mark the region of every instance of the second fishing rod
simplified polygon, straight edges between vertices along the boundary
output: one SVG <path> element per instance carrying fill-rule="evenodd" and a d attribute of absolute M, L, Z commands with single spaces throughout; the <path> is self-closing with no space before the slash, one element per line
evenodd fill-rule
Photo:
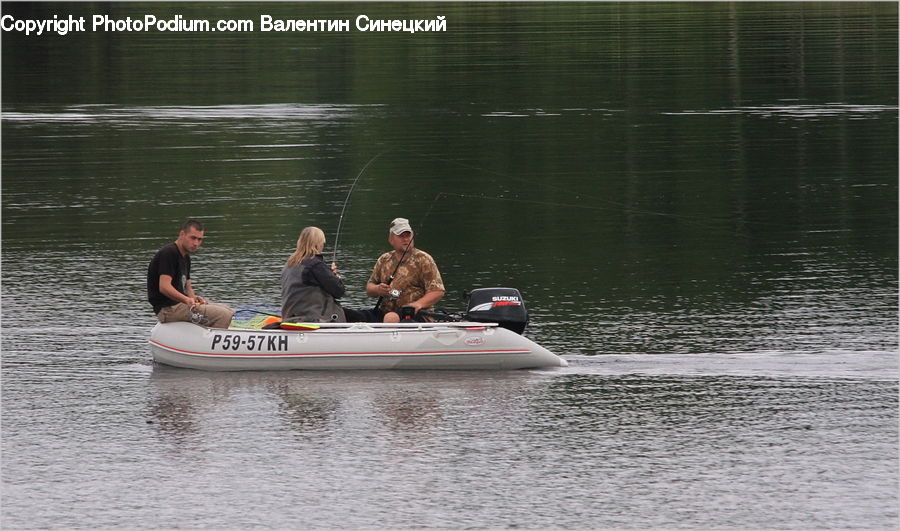
<path fill-rule="evenodd" d="M 410 229 L 409 234 L 409 239 L 404 246 L 404 250 L 392 272 L 384 283 L 390 288 L 399 269 L 403 263 L 409 251 L 413 247 L 414 235 Z M 390 230 L 399 238 L 403 238 L 403 233 L 399 234 L 394 233 L 394 224 L 400 223 L 404 223 L 406 228 L 410 228 L 407 221 L 401 217 L 394 220 Z M 381 305 L 384 299 L 385 295 L 380 295 L 378 298 L 374 307 L 374 311 L 378 312 Z M 388 295 L 393 299 L 399 298 L 400 294 L 399 290 L 393 289 L 389 289 Z"/>

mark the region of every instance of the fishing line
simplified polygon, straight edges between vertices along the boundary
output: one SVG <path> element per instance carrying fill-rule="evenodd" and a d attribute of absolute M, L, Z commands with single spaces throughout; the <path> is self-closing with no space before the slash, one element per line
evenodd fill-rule
<path fill-rule="evenodd" d="M 563 203 L 515 198 L 469 194 L 446 192 L 441 192 L 438 196 L 453 196 L 465 198 L 472 198 L 492 200 L 512 202 L 527 203 L 545 206 L 556 206 L 569 208 L 593 210 L 619 210 L 609 207 L 580 204 Z M 626 209 L 625 212 L 672 217 L 679 218 L 691 219 L 691 216 L 682 215 L 635 209 Z"/>
<path fill-rule="evenodd" d="M 460 162 L 456 160 L 444 158 L 437 156 L 414 151 L 407 148 L 397 148 L 398 150 L 422 157 L 433 159 L 438 161 L 481 172 L 498 176 L 510 181 L 516 181 L 531 187 L 535 186 L 535 181 L 513 176 L 502 172 Z M 627 212 L 651 214 L 665 216 L 673 215 L 667 213 L 629 209 L 628 205 L 591 195 L 582 193 L 577 196 L 591 199 L 613 205 L 623 208 Z M 550 188 L 566 192 L 571 192 L 568 188 L 550 183 L 544 182 L 541 184 Z M 576 208 L 587 208 L 602 209 L 598 207 L 588 207 L 581 205 L 558 205 L 561 206 L 568 206 Z M 452 195 L 465 196 L 462 194 L 458 194 L 441 192 L 439 195 Z M 553 203 L 536 201 L 530 201 L 538 204 L 553 205 Z M 493 197 L 491 197 L 479 197 L 485 199 Z M 529 202 L 526 199 L 521 202 Z"/>
<path fill-rule="evenodd" d="M 625 213 L 638 214 L 649 216 L 656 216 L 676 219 L 702 227 L 713 229 L 718 227 L 714 222 L 725 222 L 729 220 L 719 219 L 702 219 L 695 216 L 677 214 L 630 208 L 616 208 L 609 206 L 602 206 L 583 204 L 564 203 L 497 196 L 489 196 L 482 194 L 469 194 L 449 192 L 440 192 L 433 200 L 427 213 L 430 213 L 438 199 L 445 196 L 451 196 L 456 197 L 530 204 L 532 205 L 562 207 L 570 209 L 576 209 L 602 211 L 620 211 Z M 743 221 L 747 224 L 766 224 L 763 222 Z"/>
<path fill-rule="evenodd" d="M 336 263 L 336 258 L 338 247 L 338 242 L 345 211 L 350 199 L 351 195 L 354 190 L 356 185 L 363 174 L 366 170 L 374 161 L 392 149 L 388 149 L 377 154 L 369 160 L 361 170 L 354 180 L 349 190 L 344 202 L 339 219 L 338 227 L 337 228 L 334 241 L 333 260 L 333 264 Z"/>
<path fill-rule="evenodd" d="M 575 203 L 565 203 L 518 198 L 449 192 L 441 191 L 431 201 L 425 214 L 418 224 L 417 236 L 420 235 L 438 200 L 448 196 L 500 201 L 586 210 L 605 211 L 619 211 L 625 213 L 670 218 L 710 228 L 718 227 L 717 223 L 726 223 L 730 221 L 741 224 L 770 225 L 765 222 L 712 218 L 670 213 L 646 209 L 635 208 L 624 203 L 589 194 L 579 193 L 574 197 L 579 200 L 583 199 L 606 205 Z M 335 238 L 333 262 L 336 261 L 339 237 L 346 208 L 353 192 L 362 175 L 372 163 L 385 153 L 393 150 L 400 151 L 419 157 L 430 159 L 502 178 L 505 185 L 510 182 L 523 184 L 532 189 L 538 185 L 534 180 L 514 176 L 498 171 L 463 162 L 402 147 L 394 147 L 381 152 L 368 161 L 353 181 L 343 205 Z M 572 192 L 569 187 L 543 181 L 539 185 L 566 193 Z"/>
<path fill-rule="evenodd" d="M 433 208 L 434 204 L 441 196 L 452 196 L 515 202 L 529 203 L 537 205 L 555 206 L 591 210 L 616 210 L 626 213 L 673 218 L 708 227 L 717 227 L 714 223 L 733 221 L 729 218 L 702 218 L 695 216 L 635 208 L 623 203 L 584 193 L 578 193 L 575 198 L 582 199 L 588 199 L 609 205 L 610 207 L 580 204 L 570 204 L 514 198 L 446 192 L 439 192 L 428 209 L 429 214 Z M 407 148 L 397 148 L 398 150 L 414 155 L 501 177 L 509 181 L 518 182 L 534 188 L 537 184 L 533 180 L 517 177 L 497 171 L 437 156 L 411 150 Z M 540 185 L 566 193 L 572 193 L 569 188 L 561 185 L 557 185 L 544 181 Z M 771 226 L 771 223 L 745 220 L 739 221 L 734 219 L 735 223 Z"/>
<path fill-rule="evenodd" d="M 432 201 L 430 202 L 429 207 L 425 214 L 419 223 L 417 224 L 419 228 L 416 232 L 418 233 L 421 232 L 421 228 L 425 226 L 425 222 L 428 218 L 432 210 L 437 201 L 442 196 L 447 194 L 440 192 L 436 194 Z"/>

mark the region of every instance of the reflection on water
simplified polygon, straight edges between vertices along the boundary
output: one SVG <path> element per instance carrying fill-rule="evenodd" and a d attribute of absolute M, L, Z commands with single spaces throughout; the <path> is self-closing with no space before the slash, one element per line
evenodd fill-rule
<path fill-rule="evenodd" d="M 297 392 L 292 392 L 286 388 L 282 388 L 277 391 L 283 402 L 279 406 L 282 413 L 292 429 L 301 434 L 325 429 L 336 417 L 339 413 L 335 401 L 323 399 L 315 395 L 301 391 Z"/>
<path fill-rule="evenodd" d="M 530 377 L 528 372 L 415 371 L 410 374 L 381 371 L 344 372 L 318 371 L 310 373 L 284 372 L 213 373 L 177 369 L 155 364 L 150 381 L 155 392 L 150 408 L 151 422 L 158 423 L 161 433 L 176 436 L 198 433 L 198 421 L 216 416 L 215 408 L 227 408 L 226 404 L 240 401 L 247 392 L 263 393 L 267 400 L 274 400 L 278 406 L 277 410 L 284 423 L 299 434 L 325 433 L 358 414 L 394 433 L 426 431 L 441 424 L 444 416 L 442 412 L 448 399 L 463 398 L 471 405 L 495 404 L 508 398 L 496 388 L 499 382 L 517 383 Z M 450 389 L 452 397 L 443 396 Z"/>
<path fill-rule="evenodd" d="M 166 395 L 159 397 L 158 401 L 151 407 L 151 415 L 155 420 L 161 432 L 180 440 L 186 439 L 193 435 L 197 435 L 199 430 L 194 417 L 196 413 L 188 396 L 184 395 Z"/>
<path fill-rule="evenodd" d="M 172 471 L 162 484 L 192 491 L 205 483 L 196 473 L 216 471 L 218 490 L 215 516 L 202 501 L 196 509 L 213 525 L 238 516 L 239 499 L 224 488 L 265 476 L 269 490 L 289 489 L 296 502 L 269 514 L 268 526 L 357 527 L 376 521 L 389 527 L 552 526 L 627 527 L 637 515 L 649 527 L 669 527 L 688 517 L 692 527 L 842 527 L 860 521 L 886 524 L 898 516 L 892 504 L 898 477 L 892 464 L 897 435 L 881 428 L 897 421 L 896 381 L 834 378 L 692 375 L 636 375 L 612 372 L 589 358 L 574 371 L 472 372 L 203 373 L 156 366 L 150 375 L 150 427 L 170 450 L 167 455 L 190 466 Z M 381 503 L 384 496 L 405 500 L 402 512 Z M 260 511 L 279 501 L 259 499 Z M 353 512 L 344 508 L 346 498 L 355 500 Z M 154 436 L 140 445 L 155 445 Z"/>
<path fill-rule="evenodd" d="M 568 356 L 570 367 L 555 370 L 496 372 L 386 371 L 210 373 L 150 365 L 145 349 L 97 340 L 109 363 L 97 363 L 95 354 L 77 352 L 78 337 L 56 339 L 62 354 L 49 353 L 23 342 L 24 331 L 12 329 L 12 342 L 4 340 L 4 358 L 17 360 L 13 370 L 4 363 L 4 499 L 24 510 L 3 512 L 4 527 L 77 527 L 87 511 L 97 527 L 182 527 L 187 520 L 213 527 L 264 525 L 277 528 L 390 527 L 628 527 L 638 520 L 646 527 L 673 527 L 689 521 L 692 528 L 755 527 L 887 527 L 897 518 L 897 358 L 889 352 L 711 354 L 693 355 Z"/>

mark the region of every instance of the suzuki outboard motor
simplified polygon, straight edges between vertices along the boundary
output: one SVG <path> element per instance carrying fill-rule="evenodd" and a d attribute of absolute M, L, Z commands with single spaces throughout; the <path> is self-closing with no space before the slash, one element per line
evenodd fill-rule
<path fill-rule="evenodd" d="M 519 291 L 514 288 L 481 288 L 470 291 L 466 317 L 467 321 L 497 323 L 501 326 L 522 335 L 528 321 L 528 316 L 523 299 Z"/>

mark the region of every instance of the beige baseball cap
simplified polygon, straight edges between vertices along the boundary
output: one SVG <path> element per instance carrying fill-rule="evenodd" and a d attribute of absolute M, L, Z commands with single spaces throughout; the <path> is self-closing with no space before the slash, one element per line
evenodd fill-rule
<path fill-rule="evenodd" d="M 399 235 L 405 232 L 413 232 L 408 220 L 405 218 L 396 218 L 391 222 L 389 231 L 395 235 Z"/>

